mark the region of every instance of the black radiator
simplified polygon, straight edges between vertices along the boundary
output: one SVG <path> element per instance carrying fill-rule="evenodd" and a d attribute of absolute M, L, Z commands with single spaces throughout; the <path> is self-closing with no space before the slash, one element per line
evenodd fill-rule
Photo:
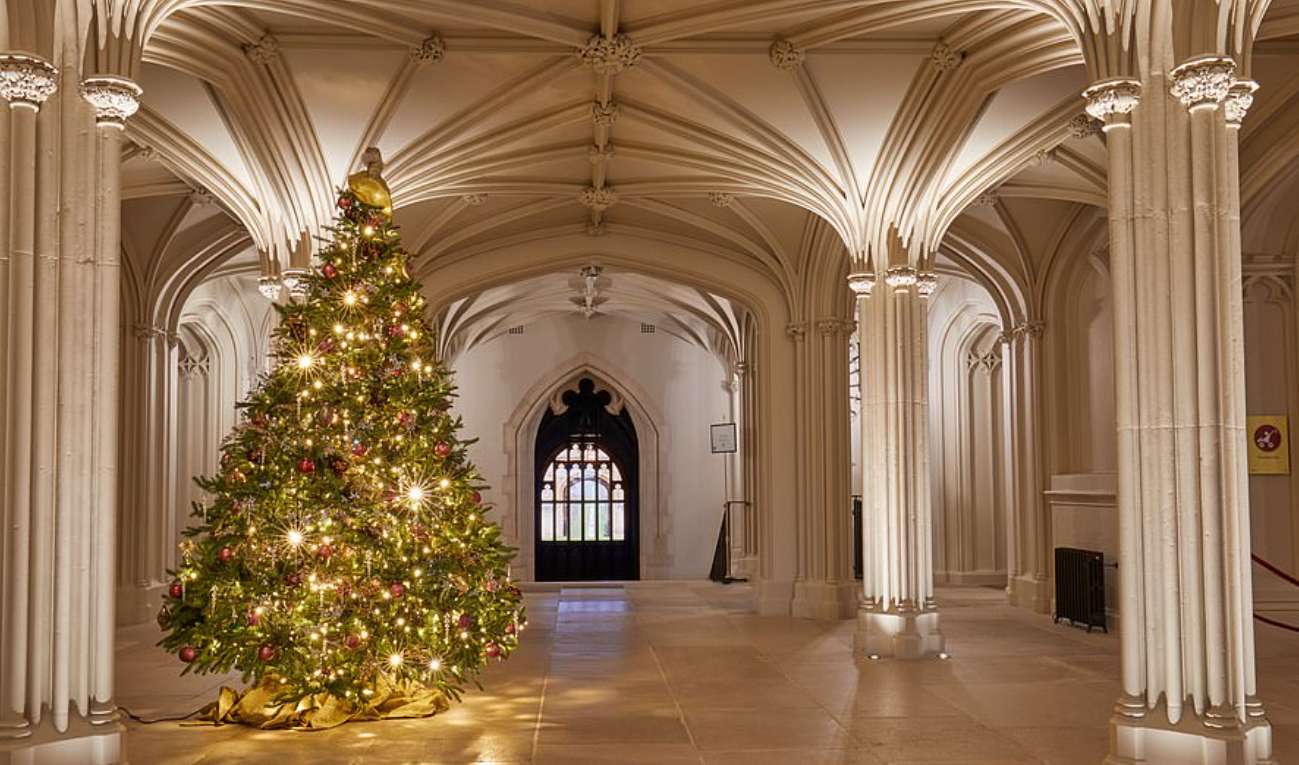
<path fill-rule="evenodd" d="M 1093 627 L 1098 627 L 1107 632 L 1105 607 L 1104 572 L 1104 558 L 1100 552 L 1069 548 L 1055 548 L 1055 623 L 1065 618 L 1075 625 L 1085 624 L 1089 633 Z"/>

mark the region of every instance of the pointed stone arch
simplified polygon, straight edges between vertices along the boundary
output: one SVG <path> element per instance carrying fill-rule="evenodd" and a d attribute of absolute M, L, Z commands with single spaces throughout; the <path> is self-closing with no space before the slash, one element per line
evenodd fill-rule
<path fill-rule="evenodd" d="M 507 469 L 506 478 L 498 489 L 500 498 L 495 510 L 508 542 L 519 550 L 514 566 L 517 578 L 530 581 L 534 578 L 535 525 L 533 519 L 535 500 L 535 469 L 532 457 L 536 433 L 545 412 L 552 409 L 564 391 L 574 388 L 583 377 L 591 378 L 598 389 L 609 391 L 613 397 L 611 404 L 626 408 L 635 427 L 639 444 L 639 492 L 640 570 L 642 579 L 664 579 L 670 576 L 673 563 L 670 542 L 672 522 L 670 485 L 660 471 L 670 448 L 670 434 L 664 416 L 648 393 L 627 373 L 615 364 L 593 353 L 585 352 L 575 355 L 551 368 L 522 396 L 503 426 L 503 446 Z"/>

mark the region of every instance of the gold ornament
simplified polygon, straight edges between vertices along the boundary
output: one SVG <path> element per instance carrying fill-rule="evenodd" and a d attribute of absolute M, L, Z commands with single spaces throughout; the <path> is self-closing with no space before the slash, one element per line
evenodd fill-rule
<path fill-rule="evenodd" d="M 365 150 L 362 160 L 367 168 L 348 177 L 348 186 L 359 200 L 365 204 L 381 209 L 385 216 L 391 219 L 392 212 L 391 192 L 380 175 L 384 165 L 379 148 L 371 147 Z"/>

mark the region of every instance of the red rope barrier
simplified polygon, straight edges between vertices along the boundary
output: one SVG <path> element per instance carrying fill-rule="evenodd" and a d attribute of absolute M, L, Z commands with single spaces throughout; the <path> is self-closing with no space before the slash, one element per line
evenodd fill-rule
<path fill-rule="evenodd" d="M 1259 564 L 1272 573 L 1295 587 L 1299 587 L 1299 580 L 1257 555 L 1253 553 L 1251 556 L 1254 562 Z"/>
<path fill-rule="evenodd" d="M 1299 633 L 1299 627 L 1298 627 L 1271 619 L 1255 613 L 1254 618 L 1266 624 L 1293 632 Z"/>

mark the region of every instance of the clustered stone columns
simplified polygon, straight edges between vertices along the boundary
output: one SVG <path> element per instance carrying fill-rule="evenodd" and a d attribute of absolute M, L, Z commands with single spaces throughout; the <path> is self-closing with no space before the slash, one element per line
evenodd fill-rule
<path fill-rule="evenodd" d="M 813 322 L 795 322 L 787 326 L 787 332 L 795 341 L 795 394 L 797 426 L 790 459 L 796 462 L 796 494 L 799 499 L 797 531 L 798 561 L 791 611 L 797 617 L 835 619 L 851 617 L 856 606 L 856 586 L 852 577 L 851 473 L 849 398 L 840 386 L 848 379 L 849 345 L 853 322 L 835 317 L 821 317 Z"/>
<path fill-rule="evenodd" d="M 935 287 L 935 278 L 906 265 L 888 268 L 879 286 L 869 274 L 852 274 L 848 282 L 857 295 L 859 336 L 861 349 L 863 504 L 863 589 L 855 641 L 857 654 L 875 657 L 918 658 L 940 654 L 945 646 L 934 601 L 929 465 L 927 438 L 927 297 Z"/>
<path fill-rule="evenodd" d="M 122 123 L 138 105 L 139 88 L 115 77 L 80 80 L 74 66 L 60 71 L 36 55 L 0 53 L 0 95 L 8 101 L 9 117 L 0 124 L 0 225 L 0 423 L 3 490 L 0 495 L 0 763 L 78 762 L 93 765 L 122 761 L 122 734 L 113 703 L 115 559 L 118 451 L 120 245 L 118 175 Z"/>
<path fill-rule="evenodd" d="M 1051 534 L 1048 514 L 1044 502 L 1043 457 L 1037 424 L 1043 421 L 1040 410 L 1042 398 L 1041 380 L 1043 324 L 1039 321 L 1025 321 L 1013 327 L 1003 335 L 1003 378 L 1008 405 L 1006 415 L 1008 462 L 1012 467 L 1008 479 L 1008 509 L 1013 515 L 1008 577 L 1009 596 L 1012 604 L 1044 613 L 1051 612 L 1052 595 L 1049 585 Z"/>
<path fill-rule="evenodd" d="M 1104 81 L 1085 91 L 1090 114 L 1104 122 L 1109 161 L 1110 249 L 1114 311 L 1119 524 L 1122 691 L 1112 722 L 1110 764 L 1271 763 L 1271 731 L 1255 693 L 1245 419 L 1238 179 L 1235 126 L 1243 115 L 1253 84 L 1236 81 L 1232 59 L 1200 56 L 1168 72 L 1156 70 L 1142 80 Z"/>

